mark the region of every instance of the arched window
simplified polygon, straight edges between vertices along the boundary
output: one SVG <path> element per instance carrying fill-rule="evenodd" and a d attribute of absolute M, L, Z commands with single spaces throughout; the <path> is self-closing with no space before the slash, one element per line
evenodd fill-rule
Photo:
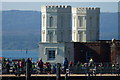
<path fill-rule="evenodd" d="M 83 32 L 82 31 L 78 31 L 78 40 L 79 42 L 83 41 Z"/>
<path fill-rule="evenodd" d="M 48 26 L 53 27 L 53 17 L 51 15 L 50 20 L 50 24 L 49 22 L 50 25 Z"/>
<path fill-rule="evenodd" d="M 78 16 L 78 27 L 83 27 L 84 25 L 83 26 L 84 19 L 83 21 L 84 17 L 82 16 Z"/>
<path fill-rule="evenodd" d="M 53 33 L 51 31 L 49 34 L 49 42 L 53 42 Z"/>

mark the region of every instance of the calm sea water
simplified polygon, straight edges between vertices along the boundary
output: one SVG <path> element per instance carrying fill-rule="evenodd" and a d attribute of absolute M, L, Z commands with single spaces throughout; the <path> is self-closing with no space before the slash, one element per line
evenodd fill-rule
<path fill-rule="evenodd" d="M 25 59 L 30 58 L 34 59 L 32 60 L 34 61 L 38 59 L 38 50 L 26 50 L 28 51 L 24 50 L 2 50 L 2 57 L 13 59 L 20 59 L 25 58 Z"/>

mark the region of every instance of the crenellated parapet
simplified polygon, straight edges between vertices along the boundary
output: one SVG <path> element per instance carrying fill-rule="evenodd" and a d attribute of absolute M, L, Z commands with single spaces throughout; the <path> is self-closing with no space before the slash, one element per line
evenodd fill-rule
<path fill-rule="evenodd" d="M 81 8 L 77 8 L 77 10 L 99 10 L 101 8 L 93 7 L 79 7 Z"/>
<path fill-rule="evenodd" d="M 100 13 L 100 8 L 96 7 L 81 7 L 79 8 L 72 8 L 72 12 L 75 13 Z"/>
<path fill-rule="evenodd" d="M 41 9 L 42 12 L 70 12 L 71 10 L 71 6 L 63 5 L 56 5 L 52 6 L 42 6 Z"/>
<path fill-rule="evenodd" d="M 46 8 L 58 8 L 56 9 L 63 8 L 68 8 L 72 6 L 62 5 L 56 5 L 54 6 L 46 6 Z"/>

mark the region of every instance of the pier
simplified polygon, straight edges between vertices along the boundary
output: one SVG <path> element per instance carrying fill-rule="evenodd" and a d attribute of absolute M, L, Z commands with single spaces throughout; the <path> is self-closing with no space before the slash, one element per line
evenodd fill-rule
<path fill-rule="evenodd" d="M 120 80 L 120 76 L 119 76 L 116 74 L 98 74 L 95 76 L 91 76 L 93 75 L 89 76 L 84 74 L 70 74 L 69 73 L 68 78 L 67 80 Z M 32 74 L 30 78 L 30 80 L 56 80 L 56 74 Z M 2 80 L 26 80 L 26 78 L 24 74 L 20 75 L 21 76 L 16 76 L 12 74 L 3 74 L 5 75 L 0 75 L 2 78 Z M 61 76 L 60 80 L 65 80 L 65 74 L 61 74 Z"/>

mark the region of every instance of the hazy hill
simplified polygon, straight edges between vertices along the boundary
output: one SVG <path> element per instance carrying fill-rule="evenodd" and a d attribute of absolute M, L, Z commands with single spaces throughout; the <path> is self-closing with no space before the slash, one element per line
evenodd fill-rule
<path fill-rule="evenodd" d="M 40 17 L 41 19 L 40 14 L 41 16 L 40 12 L 34 11 L 22 11 L 16 10 L 13 10 L 9 11 L 3 11 L 2 14 L 2 23 L 3 39 L 2 37 L 3 43 L 2 41 L 3 45 L 3 49 L 32 49 L 37 48 L 37 45 L 40 40 L 40 29 L 41 31 L 40 27 L 41 29 L 40 24 L 41 26 Z"/>
<path fill-rule="evenodd" d="M 37 48 L 38 45 L 37 45 L 40 40 L 41 23 L 41 13 L 37 11 L 23 11 L 15 10 L 11 10 L 9 11 L 3 11 L 2 14 L 2 27 L 3 35 L 2 42 L 3 40 L 2 44 L 3 49 L 33 49 Z M 100 18 L 100 34 L 101 32 L 100 39 L 106 40 L 105 39 L 117 38 L 117 29 L 118 31 L 117 27 L 116 27 L 118 23 L 117 22 L 117 13 L 101 13 Z"/>

